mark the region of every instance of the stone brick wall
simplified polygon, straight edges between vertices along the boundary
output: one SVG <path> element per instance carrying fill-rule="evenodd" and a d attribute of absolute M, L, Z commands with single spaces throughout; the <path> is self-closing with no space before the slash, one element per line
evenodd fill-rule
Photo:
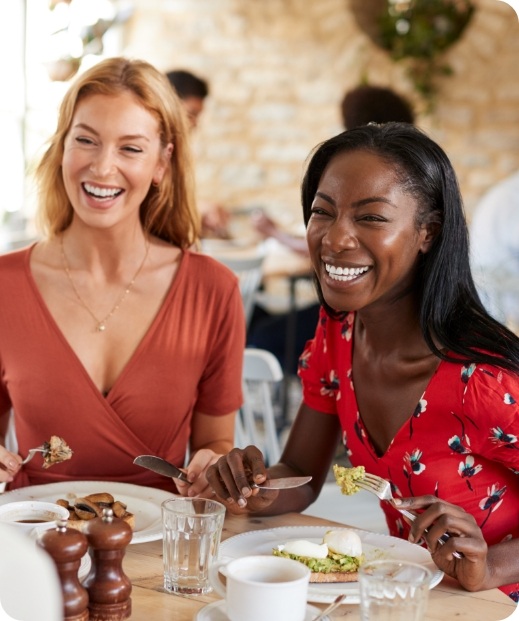
<path fill-rule="evenodd" d="M 391 61 L 385 52 L 377 48 L 359 27 L 352 14 L 348 0 L 135 0 L 136 12 L 127 27 L 124 53 L 153 62 L 159 69 L 186 68 L 210 80 L 211 94 L 193 140 L 196 155 L 199 196 L 219 201 L 230 207 L 261 205 L 285 222 L 300 220 L 299 185 L 305 159 L 316 144 L 341 130 L 339 103 L 345 91 L 365 80 L 373 84 L 390 85 L 413 101 L 420 112 L 417 123 L 441 143 L 455 164 L 469 215 L 484 190 L 519 167 L 519 21 L 510 6 L 498 0 L 477 0 L 478 9 L 463 38 L 446 53 L 446 60 L 456 73 L 439 81 L 440 97 L 434 112 L 427 116 L 402 66 Z"/>

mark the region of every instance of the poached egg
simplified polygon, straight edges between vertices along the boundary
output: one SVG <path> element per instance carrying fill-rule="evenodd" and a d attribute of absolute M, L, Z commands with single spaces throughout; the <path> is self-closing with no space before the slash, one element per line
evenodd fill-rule
<path fill-rule="evenodd" d="M 328 546 L 329 550 L 338 554 L 346 555 L 352 557 L 360 557 L 362 554 L 362 543 L 358 534 L 351 530 L 343 529 L 341 530 L 333 530 L 327 531 L 323 539 L 324 544 Z"/>
<path fill-rule="evenodd" d="M 283 548 L 283 552 L 299 556 L 312 558 L 323 559 L 327 557 L 328 553 L 328 547 L 326 543 L 318 544 L 305 540 L 294 540 L 286 543 Z"/>

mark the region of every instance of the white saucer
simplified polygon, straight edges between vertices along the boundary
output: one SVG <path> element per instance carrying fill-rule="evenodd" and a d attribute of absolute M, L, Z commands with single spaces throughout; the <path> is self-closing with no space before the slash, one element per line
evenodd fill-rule
<path fill-rule="evenodd" d="M 219 600 L 208 605 L 201 609 L 197 614 L 194 621 L 230 621 L 225 610 L 225 600 Z M 310 621 L 322 611 L 320 609 L 311 605 L 307 605 L 305 617 L 304 621 Z M 322 621 L 331 621 L 327 615 Z"/>

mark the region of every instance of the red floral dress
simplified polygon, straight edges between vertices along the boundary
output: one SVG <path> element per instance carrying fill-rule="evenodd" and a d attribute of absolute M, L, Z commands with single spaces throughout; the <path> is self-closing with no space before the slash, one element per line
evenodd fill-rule
<path fill-rule="evenodd" d="M 355 315 L 351 312 L 342 320 L 332 320 L 322 310 L 314 339 L 308 342 L 299 362 L 299 374 L 302 381 L 304 403 L 318 411 L 339 416 L 343 432 L 343 443 L 353 465 L 364 465 L 367 471 L 390 480 L 394 496 L 406 497 L 432 494 L 462 507 L 474 516 L 489 546 L 519 536 L 519 408 L 515 400 L 519 398 L 519 377 L 489 365 L 441 362 L 414 410 L 395 436 L 384 455 L 378 456 L 372 445 L 357 406 L 352 373 L 352 340 Z M 392 506 L 382 502 L 390 534 L 403 538 L 408 538 L 409 526 Z M 519 601 L 519 582 L 501 587 L 514 601 Z"/>

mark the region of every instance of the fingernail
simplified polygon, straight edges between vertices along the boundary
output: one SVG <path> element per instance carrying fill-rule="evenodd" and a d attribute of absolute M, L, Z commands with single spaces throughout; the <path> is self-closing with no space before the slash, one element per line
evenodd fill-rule
<path fill-rule="evenodd" d="M 411 543 L 415 543 L 415 539 L 413 535 L 410 533 L 408 537 L 408 541 Z"/>
<path fill-rule="evenodd" d="M 245 496 L 249 496 L 251 492 L 250 488 L 246 487 L 243 487 L 241 491 L 241 493 Z"/>
<path fill-rule="evenodd" d="M 246 506 L 247 503 L 245 499 L 241 498 L 238 501 L 238 506 L 242 508 Z"/>
<path fill-rule="evenodd" d="M 402 503 L 401 499 L 398 498 L 394 498 L 393 501 L 394 505 L 398 506 L 402 505 Z"/>
<path fill-rule="evenodd" d="M 13 460 L 9 460 L 7 463 L 7 467 L 10 469 L 15 469 L 17 465 L 17 463 Z"/>

